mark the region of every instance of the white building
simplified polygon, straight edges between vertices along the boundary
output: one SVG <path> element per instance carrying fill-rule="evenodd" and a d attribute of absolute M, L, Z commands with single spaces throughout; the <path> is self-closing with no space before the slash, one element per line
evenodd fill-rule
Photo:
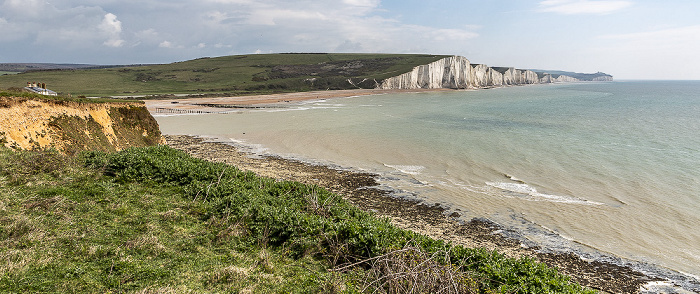
<path fill-rule="evenodd" d="M 47 89 L 46 88 L 46 84 L 44 83 L 34 83 L 28 82 L 27 87 L 23 88 L 25 89 L 38 94 L 50 96 L 57 96 L 57 92 Z"/>

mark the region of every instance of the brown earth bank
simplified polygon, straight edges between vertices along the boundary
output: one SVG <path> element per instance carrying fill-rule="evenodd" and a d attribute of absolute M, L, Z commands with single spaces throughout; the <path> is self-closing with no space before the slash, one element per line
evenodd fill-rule
<path fill-rule="evenodd" d="M 162 137 L 157 123 L 147 110 L 143 103 L 91 103 L 33 98 L 13 97 L 0 97 L 0 144 L 11 148 L 24 150 L 54 148 L 62 153 L 71 154 L 85 150 L 117 151 L 134 146 L 150 146 L 162 143 Z"/>
<path fill-rule="evenodd" d="M 416 201 L 393 197 L 391 193 L 378 188 L 377 175 L 334 168 L 321 165 L 315 165 L 274 156 L 254 156 L 238 149 L 234 146 L 197 137 L 165 135 L 168 146 L 185 151 L 195 157 L 215 162 L 223 162 L 260 175 L 277 179 L 295 181 L 320 186 L 337 193 L 361 209 L 375 212 L 378 216 L 390 218 L 396 226 L 467 247 L 483 247 L 490 250 L 495 250 L 510 257 L 531 257 L 558 269 L 561 273 L 571 276 L 573 280 L 585 286 L 610 293 L 639 293 L 642 285 L 654 279 L 630 268 L 598 261 L 586 261 L 573 254 L 542 253 L 536 248 L 529 248 L 517 240 L 505 237 L 497 232 L 503 229 L 496 224 L 484 219 L 474 219 L 463 224 L 455 220 L 456 214 L 447 215 L 445 210 L 438 206 L 432 206 Z"/>

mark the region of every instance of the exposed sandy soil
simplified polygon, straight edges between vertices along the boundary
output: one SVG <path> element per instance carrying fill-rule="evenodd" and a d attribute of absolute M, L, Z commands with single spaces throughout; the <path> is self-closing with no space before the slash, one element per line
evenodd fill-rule
<path fill-rule="evenodd" d="M 14 146 L 18 148 L 26 149 L 56 147 L 60 149 L 64 144 L 47 124 L 53 119 L 62 116 L 72 116 L 86 119 L 91 117 L 102 127 L 102 131 L 110 142 L 114 144 L 117 139 L 113 127 L 113 123 L 109 115 L 110 109 L 116 107 L 129 107 L 134 105 L 129 103 L 111 103 L 93 104 L 65 102 L 50 102 L 24 98 L 2 97 L 0 101 L 0 138 L 4 138 L 6 147 Z"/>
<path fill-rule="evenodd" d="M 422 203 L 393 197 L 386 191 L 377 189 L 376 175 L 334 169 L 330 167 L 305 163 L 273 156 L 254 157 L 237 149 L 232 145 L 208 141 L 202 138 L 187 136 L 166 136 L 167 144 L 174 148 L 183 150 L 195 157 L 211 161 L 228 163 L 241 169 L 251 171 L 259 175 L 279 179 L 297 181 L 324 187 L 341 195 L 356 206 L 391 219 L 393 223 L 399 227 L 437 238 L 470 247 L 482 247 L 500 252 L 512 257 L 529 256 L 555 267 L 581 284 L 596 289 L 611 293 L 638 293 L 641 286 L 652 279 L 629 268 L 596 261 L 585 261 L 572 254 L 539 253 L 536 248 L 527 248 L 518 241 L 504 237 L 496 232 L 502 228 L 486 220 L 475 219 L 467 223 L 461 224 L 446 214 L 440 207 L 428 206 Z"/>

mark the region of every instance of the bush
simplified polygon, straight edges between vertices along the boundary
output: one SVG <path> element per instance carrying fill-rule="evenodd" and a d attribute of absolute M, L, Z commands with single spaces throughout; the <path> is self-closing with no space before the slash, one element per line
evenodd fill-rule
<path fill-rule="evenodd" d="M 495 289 L 510 293 L 554 292 L 561 293 L 580 293 L 583 288 L 569 283 L 568 278 L 560 275 L 554 270 L 529 259 L 511 259 L 494 252 L 455 246 L 394 227 L 385 219 L 379 219 L 350 205 L 339 197 L 321 188 L 292 182 L 261 178 L 220 163 L 212 163 L 193 158 L 183 152 L 164 146 L 133 148 L 109 155 L 85 154 L 86 164 L 94 166 L 104 165 L 106 174 L 115 177 L 118 182 L 143 182 L 180 188 L 185 197 L 206 203 L 206 210 L 202 216 L 205 221 L 221 220 L 242 229 L 249 241 L 285 251 L 294 258 L 309 256 L 322 257 L 334 265 L 356 262 L 377 257 L 414 243 L 421 254 L 431 256 L 437 252 L 444 252 L 435 260 L 448 268 L 453 267 L 474 276 L 480 289 Z M 360 269 L 368 265 L 359 263 Z"/>

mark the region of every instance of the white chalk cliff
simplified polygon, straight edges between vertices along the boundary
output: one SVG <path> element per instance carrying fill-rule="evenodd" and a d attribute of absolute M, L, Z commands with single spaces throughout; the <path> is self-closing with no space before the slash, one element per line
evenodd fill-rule
<path fill-rule="evenodd" d="M 517 85 L 566 82 L 575 82 L 580 80 L 574 77 L 563 75 L 553 76 L 547 73 L 539 73 L 529 70 L 516 69 L 511 67 L 491 67 L 481 64 L 471 64 L 467 58 L 460 56 L 450 56 L 425 65 L 416 66 L 409 72 L 383 80 L 377 88 L 386 89 L 436 89 L 440 88 L 461 89 L 473 89 Z M 593 81 L 611 81 L 612 77 L 607 75 L 594 78 Z"/>

